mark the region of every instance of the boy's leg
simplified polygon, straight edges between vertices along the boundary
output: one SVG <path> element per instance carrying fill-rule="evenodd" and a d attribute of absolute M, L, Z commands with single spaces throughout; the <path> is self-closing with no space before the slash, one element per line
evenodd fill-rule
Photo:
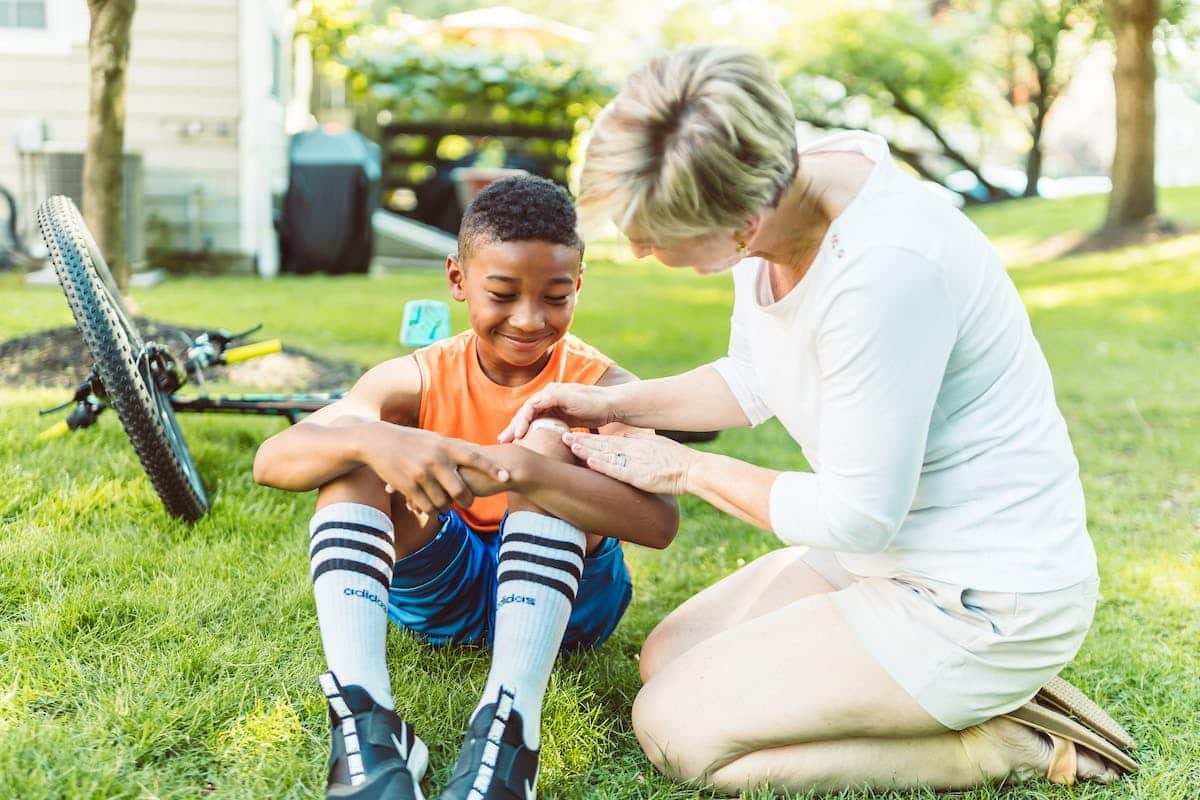
<path fill-rule="evenodd" d="M 509 494 L 509 514 L 503 527 L 498 569 L 492 664 L 479 707 L 473 713 L 464 745 L 442 798 L 448 800 L 524 800 L 534 794 L 537 779 L 541 708 L 549 676 L 563 638 L 582 573 L 587 538 L 584 532 L 548 514 L 521 496 Z M 521 444 L 549 457 L 573 464 L 574 458 L 561 441 L 561 433 L 553 430 L 535 430 Z"/>
<path fill-rule="evenodd" d="M 376 703 L 389 709 L 395 707 L 385 659 L 388 590 L 391 582 L 394 559 L 420 546 L 422 538 L 432 538 L 436 523 L 421 526 L 399 501 L 399 514 L 393 514 L 393 496 L 385 491 L 383 482 L 365 466 L 340 477 L 319 489 L 315 513 L 310 524 L 310 557 L 317 613 L 327 665 L 342 685 L 358 685 L 368 691 Z"/>
<path fill-rule="evenodd" d="M 419 784 L 428 763 L 428 751 L 409 725 L 395 714 L 385 655 L 388 592 L 396 549 L 411 546 L 425 533 L 410 513 L 392 519 L 392 499 L 375 473 L 362 467 L 321 487 L 311 526 L 310 553 L 314 591 L 324 653 L 330 671 L 321 676 L 321 686 L 327 698 L 333 730 L 326 797 L 407 800 L 423 800 Z"/>

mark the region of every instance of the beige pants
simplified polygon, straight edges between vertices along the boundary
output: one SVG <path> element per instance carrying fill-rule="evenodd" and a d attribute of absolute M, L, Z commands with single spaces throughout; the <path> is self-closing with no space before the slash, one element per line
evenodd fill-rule
<path fill-rule="evenodd" d="M 1008 712 L 1028 701 L 1047 680 L 1057 674 L 1077 653 L 1091 624 L 1098 593 L 1098 577 L 1065 588 L 1036 594 L 981 591 L 916 576 L 861 577 L 844 570 L 832 552 L 812 549 L 802 559 L 837 589 L 830 597 L 868 652 L 928 713 L 948 728 L 960 730 Z"/>

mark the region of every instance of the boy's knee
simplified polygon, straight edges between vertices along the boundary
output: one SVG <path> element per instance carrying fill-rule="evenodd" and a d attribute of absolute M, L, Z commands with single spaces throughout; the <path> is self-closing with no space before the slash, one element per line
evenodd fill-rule
<path fill-rule="evenodd" d="M 558 420 L 548 419 L 538 419 L 526 435 L 516 443 L 545 457 L 566 463 L 573 464 L 576 460 L 570 450 L 562 441 L 562 435 L 570 430 L 566 424 Z"/>
<path fill-rule="evenodd" d="M 372 506 L 386 513 L 391 514 L 391 497 L 384 487 L 384 483 L 373 470 L 366 466 L 362 466 L 344 474 L 319 487 L 316 507 L 319 509 L 337 502 L 351 502 Z"/>
<path fill-rule="evenodd" d="M 576 460 L 570 450 L 561 440 L 562 434 L 570 430 L 565 423 L 551 419 L 540 420 L 539 418 L 523 438 L 515 443 L 546 458 L 568 464 L 575 464 Z M 509 511 L 525 510 L 540 513 L 547 513 L 533 502 L 516 493 L 509 493 L 508 498 Z M 594 545 L 589 542 L 589 551 Z"/>

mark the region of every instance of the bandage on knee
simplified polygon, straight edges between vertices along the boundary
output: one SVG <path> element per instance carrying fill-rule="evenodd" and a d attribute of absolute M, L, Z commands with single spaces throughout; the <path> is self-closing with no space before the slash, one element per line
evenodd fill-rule
<path fill-rule="evenodd" d="M 559 433 L 568 433 L 570 429 L 568 425 L 560 419 L 551 417 L 542 417 L 532 421 L 529 426 L 527 434 L 539 429 L 546 429 L 555 431 Z"/>

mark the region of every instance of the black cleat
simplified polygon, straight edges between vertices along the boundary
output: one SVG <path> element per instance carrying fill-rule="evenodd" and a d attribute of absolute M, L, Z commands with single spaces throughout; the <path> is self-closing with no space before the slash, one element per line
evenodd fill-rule
<path fill-rule="evenodd" d="M 441 800 L 535 800 L 539 761 L 539 751 L 528 748 L 523 741 L 523 719 L 513 708 L 513 694 L 502 687 L 497 702 L 483 707 L 471 722 L 461 751 L 448 783 L 441 795 Z"/>
<path fill-rule="evenodd" d="M 331 671 L 320 675 L 320 682 L 329 704 L 329 715 L 332 726 L 332 741 L 326 795 L 327 800 L 424 800 L 419 784 L 429 762 L 428 748 L 414 733 L 412 726 L 398 717 L 395 712 L 377 705 L 366 690 L 357 685 L 341 686 Z"/>

